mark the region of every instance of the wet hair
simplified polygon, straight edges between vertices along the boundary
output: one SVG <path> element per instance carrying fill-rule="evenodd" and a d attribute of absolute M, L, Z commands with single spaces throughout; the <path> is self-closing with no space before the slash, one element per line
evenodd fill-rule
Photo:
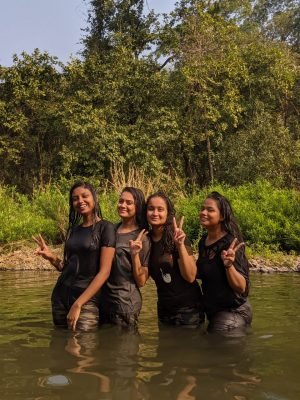
<path fill-rule="evenodd" d="M 100 218 L 102 219 L 102 215 L 96 191 L 92 185 L 88 183 L 83 181 L 79 181 L 74 184 L 70 189 L 69 194 L 69 223 L 67 232 L 66 237 L 66 241 L 69 239 L 72 229 L 80 223 L 82 218 L 81 214 L 74 210 L 73 204 L 73 200 L 72 196 L 75 189 L 81 187 L 87 189 L 91 192 L 94 202 L 95 206 L 93 212 L 93 228 L 92 233 L 91 248 L 95 248 L 98 243 L 97 233 L 95 228 L 96 226 L 97 219 Z"/>
<path fill-rule="evenodd" d="M 231 205 L 228 199 L 218 192 L 214 191 L 212 192 L 205 198 L 214 200 L 216 203 L 223 219 L 221 222 L 221 226 L 224 231 L 228 233 L 237 238 L 239 242 L 243 241 L 242 234 L 238 225 L 235 218 Z"/>
<path fill-rule="evenodd" d="M 163 249 L 164 252 L 172 253 L 174 249 L 174 243 L 173 236 L 174 238 L 173 223 L 173 219 L 175 216 L 175 209 L 172 202 L 171 201 L 167 195 L 162 191 L 158 191 L 147 198 L 146 204 L 146 208 L 147 210 L 150 200 L 156 197 L 162 198 L 164 201 L 167 207 L 167 218 L 164 227 L 162 239 Z M 151 234 L 151 229 L 150 231 L 150 236 Z"/>
<path fill-rule="evenodd" d="M 125 192 L 128 192 L 133 196 L 134 202 L 136 209 L 136 216 L 135 214 L 136 222 L 137 224 L 140 229 L 145 229 L 147 228 L 146 215 L 146 205 L 145 198 L 143 193 L 140 189 L 133 187 L 127 186 L 122 190 L 121 194 Z"/>

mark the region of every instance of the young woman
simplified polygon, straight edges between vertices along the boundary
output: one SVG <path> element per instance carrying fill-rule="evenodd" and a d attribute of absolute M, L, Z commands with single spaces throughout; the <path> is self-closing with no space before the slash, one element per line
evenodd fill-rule
<path fill-rule="evenodd" d="M 149 275 L 153 278 L 157 287 L 158 301 L 157 305 L 158 313 L 158 317 L 161 322 L 174 325 L 184 325 L 197 326 L 205 319 L 202 310 L 201 295 L 201 291 L 196 279 L 197 270 L 191 247 L 182 228 L 183 224 L 183 217 L 178 227 L 175 218 L 175 212 L 172 204 L 169 198 L 162 192 L 158 192 L 148 197 L 146 205 L 146 210 L 147 220 L 150 227 L 149 235 L 151 239 L 151 251 L 149 263 L 149 268 L 144 268 L 135 263 L 135 272 L 136 278 L 140 285 L 144 285 Z M 140 245 L 138 239 L 132 246 L 137 252 Z"/>
<path fill-rule="evenodd" d="M 144 234 L 146 225 L 145 218 L 145 199 L 141 190 L 133 187 L 125 187 L 122 192 L 119 198 L 117 208 L 121 221 L 116 227 L 116 252 L 110 276 L 102 290 L 100 298 L 100 318 L 102 323 L 110 323 L 126 327 L 136 327 L 139 315 L 142 305 L 142 298 L 139 288 L 139 284 L 135 279 L 133 271 L 133 265 L 136 261 L 142 266 L 147 268 L 149 259 L 150 249 L 150 239 Z M 139 240 L 141 245 L 137 259 L 134 254 L 134 241 Z"/>
<path fill-rule="evenodd" d="M 199 257 L 197 261 L 198 275 L 202 282 L 202 289 L 204 302 L 205 312 L 209 321 L 209 330 L 222 331 L 237 328 L 242 328 L 250 324 L 252 319 L 252 311 L 247 299 L 249 287 L 249 268 L 244 249 L 244 244 L 242 241 L 242 236 L 234 217 L 232 209 L 228 200 L 223 196 L 217 192 L 212 192 L 205 200 L 200 212 L 200 222 L 202 226 L 206 231 L 199 243 Z"/>
<path fill-rule="evenodd" d="M 34 239 L 39 245 L 36 253 L 49 261 L 61 274 L 52 293 L 52 311 L 54 324 L 57 326 L 86 331 L 98 328 L 99 312 L 97 298 L 98 292 L 109 276 L 115 251 L 115 230 L 113 224 L 102 219 L 95 190 L 92 185 L 81 181 L 71 187 L 69 197 L 69 226 L 65 244 L 63 261 L 59 258 L 49 249 L 41 235 Z"/>

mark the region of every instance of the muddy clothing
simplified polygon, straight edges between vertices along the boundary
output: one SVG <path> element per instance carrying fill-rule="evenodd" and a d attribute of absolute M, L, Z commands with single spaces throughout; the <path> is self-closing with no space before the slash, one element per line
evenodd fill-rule
<path fill-rule="evenodd" d="M 185 280 L 180 273 L 179 262 L 179 255 L 176 248 L 170 253 L 164 252 L 162 240 L 156 242 L 152 241 L 151 253 L 149 263 L 149 273 L 155 282 L 157 289 L 158 301 L 157 306 L 159 321 L 179 325 L 196 325 L 202 322 L 204 318 L 202 310 L 202 295 L 199 285 L 196 280 L 192 283 Z M 186 247 L 189 255 L 193 254 L 189 242 L 186 240 Z"/>
<path fill-rule="evenodd" d="M 101 220 L 94 226 L 84 227 L 80 225 L 73 228 L 65 245 L 65 259 L 63 271 L 59 277 L 53 291 L 51 299 L 52 303 L 52 311 L 54 324 L 60 326 L 67 326 L 67 322 L 66 317 L 72 305 L 76 300 L 85 290 L 99 271 L 100 256 L 102 247 L 115 247 L 115 232 L 113 224 L 107 221 Z M 99 320 L 99 312 L 96 295 L 89 300 L 82 308 L 77 325 L 78 329 L 87 330 L 97 327 Z"/>
<path fill-rule="evenodd" d="M 229 234 L 226 235 L 214 243 L 208 246 L 205 245 L 206 235 L 202 237 L 199 243 L 199 256 L 197 262 L 198 276 L 201 280 L 205 313 L 210 321 L 215 321 L 215 324 L 219 326 L 223 325 L 223 327 L 243 324 L 246 325 L 251 323 L 252 315 L 251 308 L 248 302 L 246 305 L 249 286 L 249 265 L 243 247 L 238 250 L 235 257 L 234 268 L 246 279 L 247 287 L 245 294 L 239 294 L 233 291 L 228 282 L 224 265 L 221 256 L 221 252 L 228 249 L 234 238 Z M 233 318 L 233 313 L 238 318 Z M 241 321 L 238 320 L 241 315 Z"/>
<path fill-rule="evenodd" d="M 110 276 L 105 285 L 103 286 L 100 297 L 100 320 L 104 323 L 111 323 L 119 325 L 136 325 L 142 305 L 142 299 L 140 291 L 136 284 L 132 271 L 132 264 L 129 243 L 130 240 L 135 240 L 141 230 L 137 229 L 127 233 L 116 233 L 116 251 Z M 143 247 L 139 254 L 141 265 L 147 267 L 150 253 L 150 240 L 146 236 L 143 241 Z"/>

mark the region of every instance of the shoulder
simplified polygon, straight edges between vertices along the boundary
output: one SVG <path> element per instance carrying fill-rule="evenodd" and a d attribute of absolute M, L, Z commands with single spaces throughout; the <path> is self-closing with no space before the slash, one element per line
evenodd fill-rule
<path fill-rule="evenodd" d="M 112 223 L 108 221 L 104 220 L 100 220 L 97 224 L 97 228 L 100 240 L 102 241 L 102 245 L 105 246 L 111 247 L 115 247 L 116 233 L 116 226 Z"/>
<path fill-rule="evenodd" d="M 96 225 L 100 228 L 98 229 L 107 230 L 105 229 L 110 230 L 116 231 L 118 224 L 113 224 L 112 222 L 105 220 L 101 219 L 103 220 L 98 221 Z"/>
<path fill-rule="evenodd" d="M 201 247 L 205 245 L 205 241 L 207 237 L 207 233 L 205 232 L 201 237 L 198 244 L 199 248 L 201 245 Z"/>
<path fill-rule="evenodd" d="M 223 236 L 220 240 L 220 246 L 224 247 L 225 248 L 229 247 L 230 245 L 233 241 L 234 240 L 234 236 L 232 234 L 228 233 L 227 234 Z"/>

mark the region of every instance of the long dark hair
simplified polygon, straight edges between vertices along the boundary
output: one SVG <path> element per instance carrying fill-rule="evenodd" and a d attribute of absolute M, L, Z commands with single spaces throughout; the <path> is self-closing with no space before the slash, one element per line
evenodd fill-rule
<path fill-rule="evenodd" d="M 136 216 L 135 214 L 136 222 L 137 224 L 140 229 L 145 229 L 147 228 L 146 215 L 146 206 L 145 197 L 143 193 L 140 189 L 133 187 L 127 186 L 122 190 L 121 194 L 125 192 L 128 192 L 133 196 L 134 202 L 136 209 Z"/>
<path fill-rule="evenodd" d="M 206 198 L 214 200 L 217 204 L 218 208 L 223 219 L 221 222 L 221 226 L 224 231 L 228 233 L 237 238 L 240 242 L 243 241 L 243 237 L 239 227 L 237 223 L 230 203 L 228 199 L 218 192 L 214 191 L 210 193 Z"/>
<path fill-rule="evenodd" d="M 95 228 L 96 224 L 98 218 L 102 219 L 102 215 L 100 206 L 98 200 L 97 194 L 95 188 L 89 183 L 82 181 L 78 181 L 70 188 L 69 195 L 69 223 L 67 232 L 66 237 L 66 241 L 69 239 L 72 229 L 76 226 L 80 224 L 82 218 L 81 214 L 74 210 L 73 205 L 73 197 L 72 199 L 73 192 L 76 188 L 81 187 L 87 189 L 91 192 L 94 202 L 95 206 L 93 212 L 93 229 L 92 234 L 91 247 L 95 247 L 97 244 L 97 233 Z"/>
<path fill-rule="evenodd" d="M 173 219 L 175 216 L 175 209 L 169 197 L 162 191 L 158 191 L 147 198 L 146 204 L 146 208 L 147 210 L 150 200 L 156 197 L 159 197 L 163 199 L 167 207 L 167 217 L 163 232 L 162 241 L 164 253 L 165 252 L 171 253 L 174 249 L 174 243 L 173 236 L 174 238 L 173 223 Z M 151 234 L 151 229 L 150 231 L 150 236 Z"/>

